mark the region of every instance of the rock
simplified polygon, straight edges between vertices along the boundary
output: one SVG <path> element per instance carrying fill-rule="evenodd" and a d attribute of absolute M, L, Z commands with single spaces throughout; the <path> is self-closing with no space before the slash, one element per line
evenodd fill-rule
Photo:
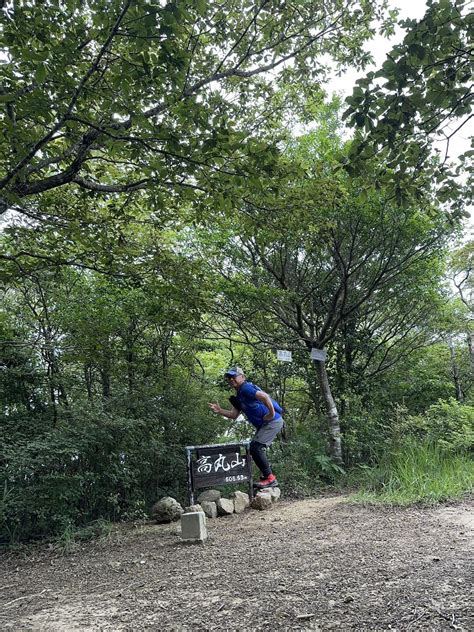
<path fill-rule="evenodd" d="M 221 498 L 216 501 L 217 511 L 219 516 L 230 515 L 234 513 L 234 503 L 232 499 Z"/>
<path fill-rule="evenodd" d="M 207 501 L 202 501 L 201 505 L 204 512 L 208 518 L 217 518 L 218 513 L 217 512 L 217 506 L 215 502 Z"/>
<path fill-rule="evenodd" d="M 197 497 L 197 501 L 198 503 L 202 503 L 203 501 L 216 502 L 221 498 L 221 493 L 219 490 L 215 490 L 211 489 L 212 490 L 207 490 L 203 492 Z"/>
<path fill-rule="evenodd" d="M 274 487 L 272 488 L 268 488 L 266 491 L 270 494 L 272 501 L 272 502 L 276 502 L 281 496 L 281 491 L 279 487 Z"/>
<path fill-rule="evenodd" d="M 250 504 L 249 495 L 240 491 L 236 491 L 231 494 L 231 498 L 233 499 L 234 505 L 234 509 L 235 513 L 239 514 L 243 512 Z"/>
<path fill-rule="evenodd" d="M 183 512 L 184 511 L 181 505 L 172 497 L 164 497 L 153 505 L 152 510 L 152 516 L 157 523 L 166 523 L 178 520 Z"/>
<path fill-rule="evenodd" d="M 251 505 L 253 509 L 261 510 L 269 509 L 272 505 L 272 499 L 271 495 L 267 492 L 259 491 L 255 497 Z"/>
<path fill-rule="evenodd" d="M 192 513 L 203 512 L 203 509 L 201 505 L 199 504 L 193 504 L 195 505 L 191 505 L 185 508 L 185 513 Z"/>

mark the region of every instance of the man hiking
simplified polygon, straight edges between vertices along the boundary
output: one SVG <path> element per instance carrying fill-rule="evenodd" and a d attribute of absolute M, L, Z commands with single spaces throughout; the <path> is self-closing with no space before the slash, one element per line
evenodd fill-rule
<path fill-rule="evenodd" d="M 236 391 L 236 395 L 229 398 L 232 405 L 232 410 L 223 410 L 218 403 L 209 403 L 210 408 L 216 413 L 231 419 L 236 419 L 243 412 L 250 423 L 256 428 L 256 432 L 250 444 L 250 452 L 255 463 L 261 472 L 260 481 L 256 483 L 254 487 L 263 488 L 274 487 L 278 485 L 277 479 L 273 473 L 266 454 L 266 449 L 273 441 L 283 427 L 282 410 L 279 404 L 257 386 L 247 381 L 243 371 L 238 365 L 228 369 L 225 373 L 226 380 Z"/>

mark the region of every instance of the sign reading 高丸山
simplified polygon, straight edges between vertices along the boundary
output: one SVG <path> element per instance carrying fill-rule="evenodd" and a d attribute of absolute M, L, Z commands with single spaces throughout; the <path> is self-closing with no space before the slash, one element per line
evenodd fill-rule
<path fill-rule="evenodd" d="M 250 496 L 252 493 L 252 466 L 248 442 L 241 443 L 193 446 L 186 446 L 188 478 L 188 488 L 190 503 L 194 505 L 194 490 L 201 488 L 232 484 L 248 483 Z"/>

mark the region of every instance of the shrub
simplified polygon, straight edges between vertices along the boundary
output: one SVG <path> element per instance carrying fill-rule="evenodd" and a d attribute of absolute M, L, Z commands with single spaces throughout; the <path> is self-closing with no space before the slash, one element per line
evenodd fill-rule
<path fill-rule="evenodd" d="M 414 435 L 428 440 L 436 444 L 440 447 L 451 451 L 466 450 L 472 449 L 474 445 L 474 407 L 461 404 L 452 398 L 448 401 L 441 401 L 429 407 L 425 414 L 407 417 L 404 430 Z"/>
<path fill-rule="evenodd" d="M 142 485 L 146 469 L 153 464 L 154 455 L 160 443 L 160 437 L 144 422 L 96 412 L 68 413 L 49 427 L 27 437 L 11 431 L 4 449 L 4 457 L 0 473 L 3 491 L 3 499 L 0 505 L 1 516 L 0 537 L 8 540 L 36 538 L 66 532 L 99 517 L 115 520 L 136 503 L 137 498 L 143 499 L 144 491 Z"/>
<path fill-rule="evenodd" d="M 400 426 L 406 419 L 406 409 L 401 406 L 395 406 L 391 409 L 382 410 L 367 410 L 360 406 L 353 406 L 353 411 L 341 421 L 342 437 L 342 443 L 344 462 L 350 467 L 359 464 L 367 464 L 372 465 L 377 462 L 379 454 L 383 454 L 392 446 Z"/>
<path fill-rule="evenodd" d="M 213 442 L 222 422 L 209 414 L 206 391 L 197 383 L 191 383 L 177 371 L 170 376 L 165 388 L 143 397 L 136 397 L 134 403 L 119 396 L 94 406 L 89 402 L 79 402 L 67 409 L 58 408 L 56 419 L 49 411 L 33 412 L 17 407 L 2 417 L 1 424 L 5 439 L 0 464 L 0 541 L 7 542 L 62 535 L 66 538 L 97 520 L 112 521 L 142 518 L 158 497 L 171 495 L 183 502 L 186 496 L 186 464 L 184 446 Z"/>
<path fill-rule="evenodd" d="M 334 483 L 344 474 L 344 470 L 333 462 L 324 452 L 324 447 L 318 434 L 306 429 L 300 429 L 288 443 L 281 443 L 275 442 L 272 447 L 270 457 L 272 464 L 279 481 L 285 489 L 285 494 L 296 497 L 307 496 L 319 489 L 323 484 Z"/>

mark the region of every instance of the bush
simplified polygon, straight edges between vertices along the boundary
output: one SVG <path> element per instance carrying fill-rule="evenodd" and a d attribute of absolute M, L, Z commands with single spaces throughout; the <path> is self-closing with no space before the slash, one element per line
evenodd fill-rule
<path fill-rule="evenodd" d="M 186 463 L 184 445 L 207 443 L 216 435 L 215 419 L 208 414 L 206 393 L 198 393 L 178 382 L 157 399 L 157 406 L 139 412 L 145 416 L 138 418 L 99 408 L 59 410 L 57 420 L 45 414 L 41 416 L 17 412 L 3 418 L 2 429 L 6 438 L 0 468 L 0 541 L 7 542 L 55 536 L 74 532 L 99 519 L 111 521 L 141 518 L 160 496 L 171 495 L 183 502 L 186 496 Z M 121 406 L 114 402 L 115 409 L 127 410 L 125 404 Z"/>
<path fill-rule="evenodd" d="M 144 498 L 143 482 L 148 478 L 145 470 L 151 467 L 162 440 L 146 423 L 95 411 L 87 413 L 68 413 L 48 428 L 36 433 L 30 428 L 30 436 L 23 436 L 12 428 L 5 447 L 3 463 L 0 472 L 3 494 L 0 510 L 1 517 L 0 536 L 3 540 L 29 539 L 58 534 L 85 524 L 99 517 L 112 520 L 119 519 L 124 511 L 129 511 Z M 10 419 L 8 426 L 22 426 L 20 419 Z"/>
<path fill-rule="evenodd" d="M 366 410 L 360 405 L 353 405 L 351 414 L 347 415 L 341 422 L 343 458 L 348 468 L 358 464 L 367 464 L 372 465 L 376 463 L 379 455 L 384 453 L 393 446 L 394 439 L 397 435 L 398 429 L 406 419 L 406 409 L 400 406 L 395 406 L 391 409 L 379 410 Z"/>
<path fill-rule="evenodd" d="M 452 451 L 473 449 L 474 443 L 474 407 L 461 404 L 453 399 L 447 401 L 440 401 L 429 408 L 423 415 L 409 416 L 403 429 L 408 432 L 420 438 L 428 440 L 442 448 Z"/>
<path fill-rule="evenodd" d="M 286 494 L 295 497 L 307 496 L 320 489 L 323 484 L 334 483 L 344 474 L 344 470 L 333 462 L 324 452 L 324 448 L 321 442 L 321 437 L 311 431 L 301 430 L 287 443 L 274 443 L 269 456 L 272 462 L 272 466 Z"/>

